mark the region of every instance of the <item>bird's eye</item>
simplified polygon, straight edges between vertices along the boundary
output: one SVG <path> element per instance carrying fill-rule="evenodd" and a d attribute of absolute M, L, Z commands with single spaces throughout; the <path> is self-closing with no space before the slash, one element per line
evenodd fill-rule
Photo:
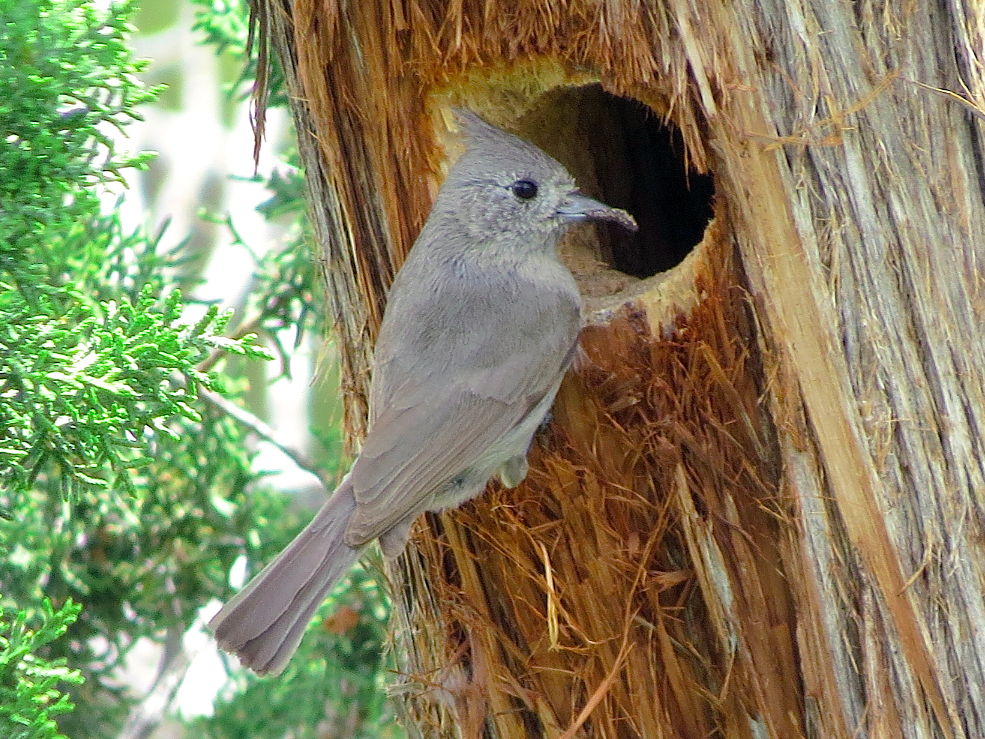
<path fill-rule="evenodd" d="M 538 192 L 538 186 L 534 181 L 522 179 L 513 183 L 511 186 L 512 191 L 515 196 L 523 200 L 529 200 L 535 197 Z"/>

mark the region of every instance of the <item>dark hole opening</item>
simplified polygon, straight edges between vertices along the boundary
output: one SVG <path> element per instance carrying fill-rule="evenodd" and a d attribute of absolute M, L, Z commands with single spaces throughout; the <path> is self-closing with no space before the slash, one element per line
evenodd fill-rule
<path fill-rule="evenodd" d="M 617 270 L 643 279 L 678 265 L 701 240 L 706 226 L 713 216 L 714 177 L 685 167 L 685 146 L 678 128 L 664 124 L 647 106 L 635 100 L 614 96 L 595 84 L 576 88 L 560 88 L 546 94 L 522 122 L 523 132 L 535 136 L 536 142 L 568 167 L 583 190 L 609 204 L 630 211 L 641 228 L 634 234 L 612 224 L 598 224 L 597 229 L 601 251 L 600 258 Z"/>

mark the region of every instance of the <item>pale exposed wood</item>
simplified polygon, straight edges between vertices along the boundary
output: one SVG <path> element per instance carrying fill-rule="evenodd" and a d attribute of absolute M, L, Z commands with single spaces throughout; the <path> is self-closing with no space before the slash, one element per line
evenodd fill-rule
<path fill-rule="evenodd" d="M 458 2 L 296 0 L 266 12 L 290 88 L 347 382 L 350 429 L 361 434 L 371 346 L 389 282 L 424 218 L 440 175 L 446 109 L 463 103 L 524 134 L 591 178 L 576 125 L 578 102 L 557 88 L 599 81 L 608 92 L 635 97 L 678 126 L 692 164 L 715 171 L 718 214 L 699 249 L 667 276 L 634 282 L 597 269 L 578 243 L 568 250 L 596 311 L 583 341 L 587 359 L 562 389 L 551 433 L 533 450 L 530 480 L 514 492 L 495 489 L 462 511 L 430 518 L 395 569 L 395 643 L 406 673 L 399 685 L 407 711 L 425 736 L 774 737 L 985 737 L 985 470 L 985 10 L 977 0 L 899 3 L 858 0 Z"/>
<path fill-rule="evenodd" d="M 952 36 L 943 17 L 926 6 L 913 6 L 906 15 L 832 2 L 814 7 L 787 3 L 763 8 L 763 16 L 787 17 L 769 39 L 785 56 L 763 71 L 755 50 L 739 41 L 758 36 L 758 28 L 737 15 L 733 43 L 741 77 L 781 101 L 793 94 L 792 104 L 765 106 L 752 95 L 734 94 L 726 130 L 734 141 L 752 135 L 759 145 L 721 148 L 749 239 L 739 239 L 754 289 L 761 294 L 773 340 L 782 345 L 796 377 L 823 471 L 798 480 L 796 496 L 833 498 L 838 508 L 811 506 L 815 515 L 802 517 L 801 529 L 810 533 L 843 526 L 848 536 L 805 536 L 807 562 L 830 562 L 838 574 L 819 573 L 825 601 L 846 610 L 845 617 L 804 661 L 820 663 L 834 654 L 841 668 L 835 683 L 847 713 L 847 729 L 898 725 L 903 735 L 977 736 L 985 733 L 983 706 L 969 686 L 980 683 L 985 634 L 980 563 L 983 447 L 975 431 L 984 419 L 981 255 L 985 254 L 985 211 L 981 199 L 980 134 L 961 107 L 932 99 L 907 80 L 960 89 L 958 70 L 946 63 L 952 49 L 970 52 L 967 38 Z M 845 623 L 852 616 L 860 626 L 861 649 L 867 664 L 854 667 L 846 637 L 859 626 Z M 780 436 L 789 459 L 794 439 Z"/>

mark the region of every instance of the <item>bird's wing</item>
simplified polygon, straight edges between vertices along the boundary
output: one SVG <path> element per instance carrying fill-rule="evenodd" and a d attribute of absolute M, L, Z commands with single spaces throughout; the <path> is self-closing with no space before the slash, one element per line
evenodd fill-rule
<path fill-rule="evenodd" d="M 548 394 L 556 391 L 565 366 L 558 358 L 530 357 L 525 368 L 523 357 L 516 356 L 499 367 L 478 371 L 456 381 L 424 383 L 412 383 L 416 388 L 404 387 L 395 392 L 392 401 L 375 420 L 372 430 L 351 472 L 358 506 L 347 530 L 347 540 L 351 545 L 370 541 L 404 519 L 434 507 L 434 496 L 459 474 L 475 465 L 492 446 L 526 418 Z M 545 366 L 545 359 L 555 366 Z"/>

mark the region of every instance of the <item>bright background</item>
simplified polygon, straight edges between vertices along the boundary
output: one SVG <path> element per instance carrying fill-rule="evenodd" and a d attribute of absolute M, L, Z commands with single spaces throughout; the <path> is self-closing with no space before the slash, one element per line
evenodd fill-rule
<path fill-rule="evenodd" d="M 243 311 L 253 274 L 254 258 L 296 236 L 289 224 L 271 224 L 255 208 L 271 196 L 262 183 L 275 168 L 286 168 L 281 159 L 293 136 L 286 109 L 268 109 L 265 141 L 254 178 L 253 140 L 248 101 L 232 100 L 226 92 L 242 71 L 246 61 L 227 53 L 217 57 L 214 47 L 202 44 L 205 34 L 194 30 L 195 8 L 186 0 L 144 1 L 134 20 L 138 30 L 134 38 L 137 57 L 152 60 L 143 78 L 148 85 L 167 84 L 155 103 L 142 107 L 143 121 L 132 124 L 120 146 L 129 150 L 158 152 L 146 172 L 127 172 L 129 190 L 120 211 L 127 227 L 143 226 L 153 234 L 166 225 L 161 246 L 173 247 L 184 241 L 202 255 L 202 285 L 193 297 Z M 320 358 L 325 379 L 315 380 L 319 351 L 324 352 L 322 337 L 307 336 L 291 357 L 290 380 L 281 377 L 278 362 L 268 362 L 267 375 L 254 377 L 249 391 L 252 411 L 273 427 L 279 439 L 310 452 L 314 446 L 309 428 L 339 423 L 340 411 L 335 372 L 325 370 L 331 359 Z M 185 716 L 211 714 L 214 697 L 229 685 L 213 641 L 204 629 L 186 634 L 186 649 L 196 655 L 176 698 L 177 709 Z M 272 444 L 259 441 L 257 467 L 276 474 L 268 479 L 272 487 L 316 500 L 325 493 L 312 475 L 300 469 Z M 119 677 L 141 696 L 149 689 L 161 659 L 162 648 L 145 639 L 132 650 L 126 672 Z M 165 723 L 153 736 L 161 739 L 180 736 L 176 727 Z M 202 604 L 202 624 L 218 610 L 220 603 Z M 249 249 L 235 242 L 234 234 L 223 221 L 227 216 Z M 284 345 L 293 346 L 294 335 L 284 336 Z"/>

